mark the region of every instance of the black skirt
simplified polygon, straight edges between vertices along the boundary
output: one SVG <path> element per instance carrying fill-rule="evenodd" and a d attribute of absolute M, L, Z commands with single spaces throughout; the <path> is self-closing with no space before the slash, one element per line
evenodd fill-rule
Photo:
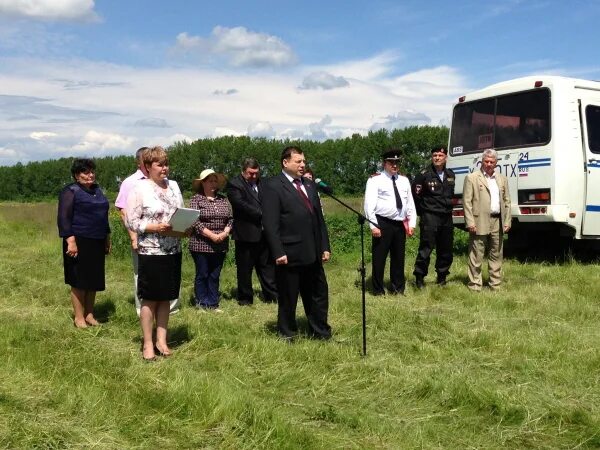
<path fill-rule="evenodd" d="M 158 301 L 170 301 L 178 298 L 180 289 L 181 275 L 182 253 L 177 253 L 170 255 L 139 255 L 138 278 L 138 296 L 141 300 Z"/>
<path fill-rule="evenodd" d="M 65 283 L 70 285 L 74 288 L 92 291 L 105 291 L 105 239 L 93 239 L 75 236 L 78 253 L 77 257 L 72 257 L 66 254 L 67 248 L 67 244 L 66 239 L 63 239 L 63 255 L 64 275 Z"/>

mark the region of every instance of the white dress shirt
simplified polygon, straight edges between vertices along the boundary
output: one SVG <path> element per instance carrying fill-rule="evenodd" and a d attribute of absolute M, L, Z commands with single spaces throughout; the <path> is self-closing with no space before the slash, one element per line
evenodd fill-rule
<path fill-rule="evenodd" d="M 392 220 L 403 221 L 408 218 L 409 227 L 414 228 L 416 224 L 417 215 L 409 181 L 406 177 L 398 174 L 395 181 L 402 203 L 402 209 L 397 209 L 395 195 L 392 183 L 392 175 L 385 171 L 379 175 L 373 176 L 367 181 L 365 193 L 364 206 L 365 216 L 372 222 L 377 223 L 376 214 Z M 376 228 L 372 223 L 368 223 L 371 229 Z"/>
<path fill-rule="evenodd" d="M 284 171 L 282 171 L 282 172 L 290 182 L 292 184 L 293 188 L 297 190 L 296 186 L 294 183 L 295 178 L 294 178 Z M 299 178 L 299 179 L 301 183 L 301 189 L 306 196 L 308 197 L 306 189 L 303 184 L 301 178 Z"/>
<path fill-rule="evenodd" d="M 490 193 L 490 214 L 500 214 L 500 197 L 499 190 L 495 175 L 490 177 L 487 173 L 484 172 L 484 177 L 486 178 L 488 186 Z"/>

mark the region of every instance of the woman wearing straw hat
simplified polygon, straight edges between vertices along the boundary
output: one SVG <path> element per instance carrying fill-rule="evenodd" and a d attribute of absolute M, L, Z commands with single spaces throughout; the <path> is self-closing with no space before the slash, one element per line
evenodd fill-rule
<path fill-rule="evenodd" d="M 229 237 L 233 222 L 232 209 L 227 199 L 217 192 L 225 186 L 225 176 L 210 169 L 204 169 L 199 177 L 193 181 L 192 187 L 196 194 L 191 198 L 190 207 L 200 211 L 200 215 L 192 228 L 192 234 L 189 241 L 189 249 L 195 264 L 195 303 L 198 308 L 222 312 L 219 308 L 219 288 L 220 274 L 228 247 Z"/>

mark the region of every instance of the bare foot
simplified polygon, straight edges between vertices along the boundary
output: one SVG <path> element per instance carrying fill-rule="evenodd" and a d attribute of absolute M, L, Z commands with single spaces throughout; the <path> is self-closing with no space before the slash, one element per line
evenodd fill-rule
<path fill-rule="evenodd" d="M 172 355 L 172 351 L 168 348 L 167 344 L 159 344 L 157 343 L 156 347 L 160 355 L 164 357 L 168 357 Z"/>
<path fill-rule="evenodd" d="M 74 319 L 73 323 L 76 328 L 87 328 L 88 326 L 85 320 L 83 319 Z"/>
<path fill-rule="evenodd" d="M 156 356 L 154 352 L 154 346 L 152 345 L 145 345 L 143 348 L 142 353 L 143 359 L 147 361 L 151 361 L 155 360 Z"/>
<path fill-rule="evenodd" d="M 94 317 L 92 314 L 90 314 L 86 316 L 85 321 L 88 325 L 93 326 L 99 326 L 100 324 Z"/>

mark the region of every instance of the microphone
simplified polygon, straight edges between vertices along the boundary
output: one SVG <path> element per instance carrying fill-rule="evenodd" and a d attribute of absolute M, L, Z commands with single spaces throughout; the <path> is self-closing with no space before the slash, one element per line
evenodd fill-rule
<path fill-rule="evenodd" d="M 333 188 L 331 187 L 322 180 L 320 178 L 316 178 L 314 181 L 320 191 L 330 195 L 333 193 Z"/>

